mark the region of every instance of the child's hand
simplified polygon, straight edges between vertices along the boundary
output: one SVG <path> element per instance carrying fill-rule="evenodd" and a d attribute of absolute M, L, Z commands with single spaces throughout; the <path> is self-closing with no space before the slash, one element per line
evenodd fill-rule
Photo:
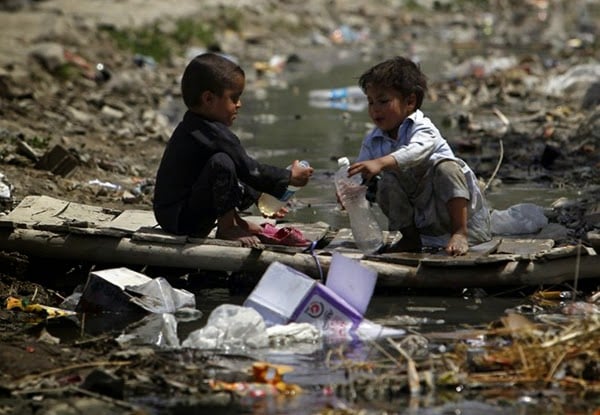
<path fill-rule="evenodd" d="M 299 160 L 295 160 L 292 164 L 291 171 L 290 184 L 293 186 L 301 187 L 305 186 L 308 182 L 314 171 L 313 167 L 301 167 Z"/>
<path fill-rule="evenodd" d="M 351 165 L 348 169 L 348 175 L 352 176 L 360 173 L 365 180 L 367 182 L 377 175 L 382 171 L 387 168 L 391 168 L 397 166 L 395 159 L 391 156 L 385 156 L 380 158 L 376 159 L 357 162 Z"/>
<path fill-rule="evenodd" d="M 381 167 L 377 160 L 368 160 L 366 161 L 358 162 L 351 165 L 348 169 L 348 175 L 353 176 L 356 174 L 361 174 L 363 178 L 367 181 L 381 172 Z"/>
<path fill-rule="evenodd" d="M 263 214 L 263 217 L 271 219 L 281 219 L 285 217 L 289 211 L 289 209 L 284 204 L 278 211 L 273 214 L 269 216 Z"/>

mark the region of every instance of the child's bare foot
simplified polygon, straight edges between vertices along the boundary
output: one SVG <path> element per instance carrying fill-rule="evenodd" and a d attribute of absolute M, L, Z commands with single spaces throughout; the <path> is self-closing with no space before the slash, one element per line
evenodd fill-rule
<path fill-rule="evenodd" d="M 217 227 L 216 238 L 221 239 L 239 241 L 244 247 L 257 248 L 262 246 L 260 239 L 256 236 L 261 230 L 260 226 L 246 221 L 239 216 L 235 210 L 231 210 L 218 219 Z"/>
<path fill-rule="evenodd" d="M 242 218 L 236 213 L 235 216 L 235 224 L 241 228 L 242 229 L 249 232 L 249 233 L 254 235 L 262 233 L 262 228 L 259 224 L 249 221 L 247 221 Z"/>
<path fill-rule="evenodd" d="M 465 255 L 468 251 L 469 247 L 468 242 L 466 235 L 459 233 L 454 233 L 451 237 L 445 249 L 447 254 L 454 256 Z"/>
<path fill-rule="evenodd" d="M 216 238 L 220 239 L 238 241 L 242 244 L 243 247 L 259 248 L 262 244 L 259 238 L 254 234 L 248 231 L 237 226 L 232 227 L 224 228 L 218 228 L 216 234 Z"/>

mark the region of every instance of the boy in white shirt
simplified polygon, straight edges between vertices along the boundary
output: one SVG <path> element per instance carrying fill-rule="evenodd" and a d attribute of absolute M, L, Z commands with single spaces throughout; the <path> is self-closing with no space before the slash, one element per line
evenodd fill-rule
<path fill-rule="evenodd" d="M 483 242 L 491 239 L 489 215 L 485 200 L 478 186 L 475 175 L 466 163 L 455 156 L 451 148 L 430 119 L 426 117 L 420 109 L 427 87 L 426 77 L 415 63 L 405 57 L 395 57 L 369 68 L 359 79 L 359 85 L 368 97 L 368 113 L 376 127 L 364 139 L 357 161 L 349 167 L 349 175 L 360 174 L 367 181 L 383 172 L 377 188 L 376 200 L 388 219 L 390 231 L 400 230 L 404 236 L 396 248 L 402 251 L 420 251 L 423 244 L 430 246 L 442 246 L 449 255 L 464 255 L 472 244 Z"/>

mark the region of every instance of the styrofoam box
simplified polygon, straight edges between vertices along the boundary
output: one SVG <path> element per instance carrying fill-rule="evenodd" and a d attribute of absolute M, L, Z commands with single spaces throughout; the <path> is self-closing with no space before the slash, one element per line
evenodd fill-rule
<path fill-rule="evenodd" d="M 124 292 L 125 286 L 134 286 L 146 283 L 152 279 L 145 275 L 123 267 L 104 270 L 98 270 L 90 273 L 79 302 L 76 308 L 77 311 L 98 312 L 102 311 L 117 312 L 123 312 L 140 311 L 139 307 L 130 302 L 130 295 Z"/>
<path fill-rule="evenodd" d="M 343 337 L 357 326 L 362 319 L 362 315 L 340 296 L 324 285 L 300 272 L 279 262 L 273 262 L 268 268 L 255 288 L 244 302 L 244 306 L 251 307 L 258 311 L 263 317 L 267 325 L 286 324 L 293 321 L 298 322 L 308 322 L 337 337 L 343 333 Z"/>

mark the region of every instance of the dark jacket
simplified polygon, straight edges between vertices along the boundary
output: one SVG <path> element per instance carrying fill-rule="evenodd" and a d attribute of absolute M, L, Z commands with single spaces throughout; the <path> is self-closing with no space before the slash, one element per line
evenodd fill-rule
<path fill-rule="evenodd" d="M 261 192 L 266 192 L 278 197 L 282 196 L 289 184 L 290 176 L 290 170 L 260 163 L 247 154 L 238 137 L 230 131 L 228 127 L 220 123 L 208 121 L 193 112 L 187 111 L 182 120 L 173 132 L 165 150 L 157 173 L 154 194 L 153 204 L 155 213 L 160 211 L 160 217 L 165 221 L 164 217 L 171 217 L 175 224 L 177 216 L 180 209 L 192 192 L 192 188 L 197 181 L 208 160 L 216 153 L 225 153 L 233 160 L 239 181 L 245 186 L 245 194 L 250 194 L 255 202 Z"/>

